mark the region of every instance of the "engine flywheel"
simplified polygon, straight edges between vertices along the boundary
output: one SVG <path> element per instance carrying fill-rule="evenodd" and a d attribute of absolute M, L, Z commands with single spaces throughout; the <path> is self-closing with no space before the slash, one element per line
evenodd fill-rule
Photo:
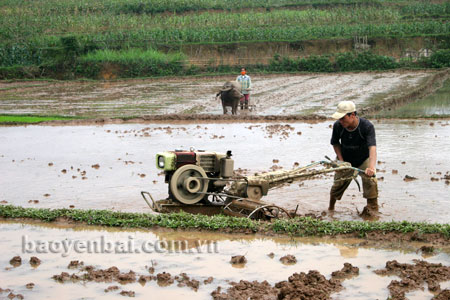
<path fill-rule="evenodd" d="M 171 192 L 175 199 L 182 203 L 187 204 L 194 204 L 198 202 L 205 197 L 208 187 L 208 180 L 204 180 L 203 178 L 207 178 L 205 171 L 201 167 L 192 164 L 188 164 L 183 166 L 176 170 L 171 179 L 169 185 Z"/>

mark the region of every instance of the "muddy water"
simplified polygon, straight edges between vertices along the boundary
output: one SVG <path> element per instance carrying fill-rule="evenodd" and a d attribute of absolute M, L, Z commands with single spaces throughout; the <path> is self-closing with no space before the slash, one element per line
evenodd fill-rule
<path fill-rule="evenodd" d="M 434 93 L 424 98 L 419 100 L 400 107 L 387 112 L 382 112 L 379 114 L 384 115 L 398 117 L 405 117 L 432 116 L 437 116 L 441 117 L 450 116 L 450 79 L 447 79 L 444 83 L 442 88 L 439 89 Z"/>
<path fill-rule="evenodd" d="M 225 81 L 235 80 L 235 76 L 222 76 L 224 77 L 192 78 L 174 78 L 96 82 L 0 82 L 0 114 L 27 114 L 96 117 L 121 117 L 173 113 L 203 113 L 222 114 L 222 109 L 218 100 L 214 97 Z M 252 83 L 251 104 L 256 104 L 256 114 L 261 115 L 296 114 L 315 114 L 329 115 L 334 109 L 339 100 L 352 100 L 360 107 L 394 96 L 398 96 L 410 91 L 428 77 L 432 76 L 434 72 L 403 72 L 365 73 L 278 75 L 252 75 Z"/>
<path fill-rule="evenodd" d="M 150 211 L 139 194 L 143 190 L 151 192 L 155 199 L 167 198 L 167 186 L 162 175 L 155 165 L 155 154 L 159 151 L 194 148 L 224 152 L 231 149 L 234 154 L 235 168 L 248 175 L 275 167 L 292 168 L 294 164 L 307 165 L 312 161 L 322 160 L 325 155 L 333 157 L 333 151 L 329 143 L 331 132 L 329 121 L 315 124 L 303 123 L 280 124 L 266 123 L 165 124 L 130 124 L 95 126 L 34 126 L 0 127 L 0 168 L 3 174 L 0 178 L 0 202 L 29 207 L 67 208 L 71 206 L 83 209 L 109 209 L 127 211 Z M 375 122 L 378 146 L 378 168 L 381 220 L 398 220 L 448 222 L 450 213 L 448 209 L 450 186 L 445 177 L 450 175 L 450 163 L 445 154 L 450 147 L 450 121 L 395 121 L 388 120 Z M 298 204 L 300 213 L 320 213 L 327 209 L 329 189 L 332 183 L 332 174 L 314 180 L 298 182 L 272 190 L 262 200 L 275 203 L 289 209 L 294 209 Z M 341 201 L 337 202 L 335 214 L 327 217 L 346 220 L 359 219 L 358 212 L 362 210 L 366 203 L 353 182 Z M 403 181 L 406 175 L 418 178 L 413 181 Z"/>
<path fill-rule="evenodd" d="M 123 290 L 135 292 L 138 299 L 151 296 L 156 299 L 173 299 L 178 296 L 187 299 L 210 299 L 210 293 L 219 286 L 227 288 L 230 281 L 249 280 L 266 280 L 272 285 L 287 278 L 295 272 L 306 272 L 316 269 L 329 279 L 332 271 L 340 270 L 346 261 L 359 268 L 359 275 L 343 282 L 344 290 L 331 296 L 335 299 L 386 299 L 388 295 L 387 285 L 395 276 L 384 277 L 374 274 L 374 270 L 384 268 L 386 261 L 395 259 L 402 263 L 412 263 L 412 259 L 425 259 L 430 262 L 450 264 L 450 257 L 447 251 L 431 256 L 423 257 L 416 250 L 420 245 L 410 244 L 398 249 L 390 248 L 380 249 L 360 247 L 361 240 L 353 239 L 334 240 L 320 239 L 301 239 L 254 237 L 235 235 L 200 233 L 116 230 L 97 227 L 73 226 L 54 226 L 8 222 L 1 221 L 0 226 L 2 237 L 0 244 L 0 287 L 12 289 L 15 294 L 20 293 L 27 299 L 54 299 L 58 297 L 66 299 L 122 299 L 119 293 Z M 98 282 L 70 282 L 60 283 L 53 280 L 52 276 L 62 272 L 75 273 L 81 276 L 83 272 L 76 269 L 68 269 L 69 261 L 79 260 L 98 269 L 106 269 L 115 265 L 122 272 L 134 271 L 138 275 L 149 275 L 148 267 L 154 266 L 155 274 L 167 272 L 174 276 L 184 272 L 191 278 L 201 281 L 198 291 L 194 291 L 188 287 L 177 287 L 176 283 L 166 287 L 160 287 L 154 280 L 142 285 L 136 282 L 126 284 Z M 247 262 L 244 266 L 235 267 L 230 264 L 230 258 L 235 255 L 246 255 Z M 295 265 L 284 265 L 279 260 L 283 255 L 293 255 L 298 259 Z M 426 299 L 432 296 L 428 291 L 413 291 L 411 299 Z M 16 255 L 22 256 L 22 265 L 14 267 L 9 264 L 9 260 Z M 30 266 L 29 261 L 33 255 L 41 259 L 41 264 L 37 267 Z M 75 243 L 88 243 L 96 240 L 100 246 L 75 247 Z M 118 285 L 120 289 L 105 294 L 104 289 L 112 285 Z M 73 243 L 66 252 L 61 245 L 63 241 Z M 215 279 L 209 285 L 202 282 L 211 276 Z M 31 291 L 25 285 L 32 282 L 36 285 Z M 443 282 L 441 288 L 450 287 L 450 282 Z M 107 251 L 108 243 L 114 246 Z M 272 252 L 273 259 L 267 255 Z"/>

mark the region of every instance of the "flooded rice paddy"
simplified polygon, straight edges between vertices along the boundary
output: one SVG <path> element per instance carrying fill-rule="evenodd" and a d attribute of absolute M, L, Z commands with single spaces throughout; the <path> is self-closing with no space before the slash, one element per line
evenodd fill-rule
<path fill-rule="evenodd" d="M 220 286 L 225 291 L 231 282 L 265 280 L 271 285 L 286 279 L 294 273 L 316 270 L 329 279 L 333 271 L 340 270 L 346 262 L 359 269 L 359 274 L 351 276 L 342 282 L 343 288 L 331 294 L 331 299 L 386 299 L 390 295 L 387 287 L 392 280 L 397 280 L 398 276 L 378 276 L 374 271 L 384 268 L 387 261 L 396 260 L 400 263 L 414 264 L 414 259 L 425 260 L 430 263 L 441 263 L 446 264 L 450 263 L 449 249 L 429 255 L 418 251 L 420 245 L 410 244 L 397 248 L 392 246 L 377 248 L 364 246 L 364 241 L 359 239 L 281 238 L 212 233 L 108 229 L 103 227 L 91 227 L 79 225 L 49 225 L 33 223 L 19 223 L 1 221 L 2 237 L 0 241 L 0 279 L 2 289 L 9 289 L 15 294 L 21 294 L 27 299 L 122 299 L 121 291 L 134 292 L 135 298 L 173 299 L 181 297 L 185 299 L 211 299 L 210 294 Z M 73 278 L 62 282 L 52 278 L 65 272 L 81 277 L 86 273 L 82 266 L 105 270 L 116 266 L 122 273 L 131 274 L 134 279 L 119 281 L 110 281 L 100 277 L 95 280 L 77 280 Z M 430 299 L 433 295 L 424 284 L 425 288 L 406 292 L 407 299 Z M 176 279 L 172 282 L 161 279 L 165 272 L 173 279 L 183 273 L 193 282 L 198 281 L 194 287 L 180 283 Z M 242 265 L 231 265 L 230 258 L 236 255 L 245 255 L 247 262 Z M 284 265 L 279 258 L 292 254 L 298 262 Z M 21 256 L 21 265 L 12 265 L 8 262 L 14 256 Z M 37 257 L 41 262 L 37 265 L 29 265 L 30 257 Z M 450 281 L 444 281 L 439 283 L 442 290 L 450 287 Z M 161 280 L 143 280 L 151 276 L 158 276 Z M 74 263 L 68 268 L 72 261 L 78 261 L 78 268 Z M 6 297 L 7 293 L 0 293 L 0 297 Z M 63 248 L 63 242 L 70 246 Z M 97 246 L 89 243 L 98 242 Z M 78 246 L 85 242 L 85 247 Z"/>
<path fill-rule="evenodd" d="M 396 275 L 382 275 L 388 261 L 417 265 L 417 259 L 432 263 L 450 264 L 450 248 L 441 246 L 428 254 L 420 243 L 392 241 L 368 244 L 366 240 L 331 238 L 287 238 L 233 234 L 120 229 L 69 224 L 60 221 L 49 225 L 36 222 L 0 220 L 0 300 L 18 294 L 27 299 L 122 299 L 127 296 L 143 299 L 211 299 L 214 291 L 217 297 L 240 280 L 267 282 L 269 290 L 295 273 L 317 270 L 329 281 L 347 262 L 360 271 L 343 279 L 331 293 L 331 299 L 387 299 L 390 295 L 389 284 L 402 278 Z M 155 154 L 161 151 L 193 148 L 221 152 L 232 150 L 236 172 L 241 175 L 306 165 L 334 155 L 330 142 L 332 122 L 233 122 L 216 120 L 208 123 L 195 121 L 178 123 L 114 124 L 74 126 L 0 126 L 0 203 L 27 207 L 97 209 L 137 212 L 151 212 L 139 194 L 148 190 L 155 199 L 167 198 L 167 189 L 163 175 L 156 167 Z M 221 114 L 221 107 L 213 95 L 227 78 L 137 80 L 105 82 L 0 82 L 0 113 L 16 114 L 67 115 L 87 117 L 121 117 L 168 113 L 183 114 L 196 113 Z M 380 217 L 381 221 L 400 220 L 449 223 L 450 163 L 446 154 L 450 148 L 450 120 L 378 120 L 374 122 L 377 134 Z M 329 116 L 339 100 L 354 100 L 360 108 L 390 96 L 399 96 L 424 82 L 433 72 L 402 72 L 376 73 L 254 76 L 253 103 L 257 105 L 256 115 L 315 114 Z M 331 214 L 327 211 L 329 190 L 333 180 L 330 173 L 308 181 L 299 181 L 273 189 L 262 200 L 290 209 L 298 208 L 298 213 L 320 215 L 325 219 L 362 220 L 359 215 L 366 203 L 354 182 Z M 449 115 L 448 82 L 440 91 L 420 101 L 386 112 L 386 116 Z M 430 299 L 439 291 L 430 287 L 437 283 L 442 290 L 450 288 L 448 279 L 424 283 L 405 292 L 406 299 Z M 231 256 L 244 255 L 247 263 L 230 265 Z M 293 255 L 298 262 L 284 265 L 280 258 Z M 20 256 L 21 264 L 9 263 L 14 256 Z M 41 263 L 30 265 L 31 257 L 37 257 Z M 114 245 L 113 250 L 97 245 Z"/>
<path fill-rule="evenodd" d="M 448 79 L 443 83 L 443 87 L 436 91 L 436 93 L 429 95 L 423 99 L 418 100 L 390 111 L 385 111 L 380 114 L 393 117 L 406 117 L 411 118 L 425 116 L 431 116 L 446 117 L 450 116 L 450 79 Z"/>
<path fill-rule="evenodd" d="M 85 81 L 63 82 L 54 81 L 24 82 L 0 82 L 0 114 L 25 114 L 77 116 L 95 118 L 102 117 L 126 117 L 168 113 L 179 114 L 201 113 L 222 114 L 222 108 L 215 96 L 225 81 L 235 80 L 235 76 L 214 76 L 207 78 L 172 78 L 112 81 Z M 338 102 L 342 100 L 352 100 L 360 107 L 393 97 L 404 95 L 435 74 L 431 71 L 401 71 L 395 72 L 325 74 L 278 75 L 252 75 L 252 83 L 251 104 L 256 104 L 257 115 L 269 115 L 292 114 L 308 115 L 313 113 L 327 116 L 333 112 Z"/>
<path fill-rule="evenodd" d="M 156 169 L 155 154 L 161 151 L 193 148 L 222 152 L 233 150 L 236 171 L 244 175 L 281 168 L 290 169 L 297 163 L 302 166 L 324 159 L 325 155 L 335 157 L 330 143 L 331 121 L 316 123 L 253 123 L 155 124 L 115 124 L 99 126 L 28 126 L 0 127 L 0 167 L 4 176 L 0 176 L 0 202 L 28 207 L 99 209 L 109 209 L 122 211 L 145 212 L 150 211 L 140 195 L 140 191 L 149 191 L 155 199 L 167 198 L 167 186 L 162 173 Z M 444 154 L 450 147 L 450 121 L 428 120 L 405 121 L 399 120 L 381 120 L 375 122 L 377 134 L 380 217 L 383 221 L 399 220 L 437 222 L 444 223 L 450 219 L 450 213 L 448 209 L 450 190 L 450 163 Z M 327 214 L 328 195 L 332 182 L 332 173 L 313 180 L 296 182 L 272 190 L 262 199 L 293 210 L 299 204 L 299 213 Z M 360 220 L 358 214 L 366 204 L 356 184 L 352 183 L 341 201 L 336 204 L 336 211 L 325 218 L 345 220 Z M 412 181 L 404 180 L 408 175 L 417 179 Z"/>

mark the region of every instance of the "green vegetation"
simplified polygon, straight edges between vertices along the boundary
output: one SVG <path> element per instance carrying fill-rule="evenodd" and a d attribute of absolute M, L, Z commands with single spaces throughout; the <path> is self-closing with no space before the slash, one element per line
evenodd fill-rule
<path fill-rule="evenodd" d="M 426 37 L 440 40 L 433 42 L 436 49 L 448 49 L 450 28 L 450 2 L 431 3 L 422 1 L 388 0 L 266 0 L 247 1 L 227 0 L 157 0 L 153 1 L 135 0 L 111 0 L 99 1 L 77 0 L 47 0 L 25 1 L 5 0 L 0 3 L 0 79 L 11 78 L 55 77 L 72 78 L 79 76 L 95 77 L 108 64 L 113 63 L 123 77 L 193 74 L 206 71 L 187 65 L 187 58 L 180 53 L 183 47 L 194 44 L 220 44 L 266 42 L 294 42 L 325 39 L 352 39 L 356 36 L 366 36 L 370 39 L 385 38 Z M 339 64 L 346 70 L 364 70 L 368 67 L 352 69 L 353 65 L 360 64 L 361 57 L 353 57 L 349 54 L 341 56 Z M 304 67 L 309 71 L 333 71 L 328 63 L 318 62 L 321 67 Z M 392 68 L 392 59 L 388 58 L 380 65 L 380 69 Z M 431 63 L 431 67 L 446 67 L 446 65 Z"/>
<path fill-rule="evenodd" d="M 194 215 L 182 212 L 178 213 L 152 215 L 154 214 L 135 213 L 115 212 L 104 210 L 44 209 L 26 208 L 9 205 L 0 205 L 0 217 L 7 218 L 29 218 L 49 222 L 55 221 L 59 218 L 67 218 L 73 221 L 82 222 L 91 225 L 96 225 L 120 227 L 144 228 L 161 227 L 185 229 L 189 228 L 213 230 L 225 229 L 250 230 L 254 232 L 263 232 L 270 231 L 298 236 L 325 235 L 332 235 L 358 233 L 362 236 L 369 232 L 375 231 L 384 232 L 396 232 L 401 233 L 416 232 L 420 234 L 427 233 L 435 233 L 442 234 L 445 238 L 450 238 L 450 224 L 436 224 L 404 222 L 373 222 L 351 221 L 337 221 L 329 222 L 306 217 L 297 218 L 289 220 L 276 220 L 270 223 L 256 221 L 245 218 L 232 217 L 221 215 L 212 216 Z"/>
<path fill-rule="evenodd" d="M 44 116 L 24 115 L 0 115 L 0 124 L 27 124 L 38 123 L 47 121 L 62 120 L 67 120 L 80 119 L 80 117 L 76 117 L 56 116 Z"/>
<path fill-rule="evenodd" d="M 157 76 L 162 76 L 175 75 L 181 73 L 185 59 L 184 55 L 180 53 L 172 54 L 166 54 L 153 50 L 145 50 L 132 48 L 127 50 L 120 51 L 106 50 L 99 50 L 87 54 L 80 58 L 80 62 L 77 68 L 79 73 L 85 76 L 89 76 L 94 77 L 98 75 L 99 67 L 101 65 L 109 64 L 121 70 L 121 76 L 126 77 L 141 77 L 150 74 Z M 88 74 L 89 71 L 94 72 L 94 74 Z"/>

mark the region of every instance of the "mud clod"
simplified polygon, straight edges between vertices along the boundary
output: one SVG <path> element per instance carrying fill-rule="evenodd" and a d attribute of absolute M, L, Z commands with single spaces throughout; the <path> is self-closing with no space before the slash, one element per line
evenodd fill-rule
<path fill-rule="evenodd" d="M 70 262 L 68 266 L 69 269 L 75 269 L 84 265 L 84 262 L 82 261 L 74 260 Z"/>
<path fill-rule="evenodd" d="M 20 294 L 15 294 L 11 292 L 10 292 L 7 297 L 9 299 L 24 299 L 24 296 Z"/>
<path fill-rule="evenodd" d="M 41 263 L 41 260 L 37 257 L 33 256 L 32 258 L 31 256 L 29 263 L 30 261 L 30 265 L 34 267 L 38 267 Z"/>
<path fill-rule="evenodd" d="M 408 175 L 405 175 L 404 179 L 403 180 L 407 182 L 417 180 L 418 178 Z"/>
<path fill-rule="evenodd" d="M 237 256 L 232 256 L 230 262 L 232 264 L 243 264 L 247 263 L 247 258 L 246 260 L 245 256 L 241 255 L 235 255 Z"/>
<path fill-rule="evenodd" d="M 307 273 L 295 273 L 289 277 L 287 281 L 281 281 L 272 286 L 267 281 L 259 282 L 255 281 L 251 282 L 243 280 L 239 282 L 232 282 L 230 287 L 225 293 L 220 286 L 215 290 L 211 294 L 214 300 L 232 300 L 263 299 L 267 300 L 271 299 L 275 300 L 284 299 L 330 299 L 331 294 L 342 289 L 341 281 L 346 279 L 359 273 L 359 269 L 346 262 L 340 271 L 333 272 L 335 276 L 328 280 L 316 270 L 312 270 Z"/>
<path fill-rule="evenodd" d="M 352 266 L 350 263 L 344 263 L 344 267 L 341 270 L 332 272 L 331 276 L 334 278 L 339 279 L 346 279 L 359 275 L 359 268 L 357 267 Z"/>
<path fill-rule="evenodd" d="M 15 267 L 17 267 L 21 265 L 22 261 L 21 257 L 20 256 L 16 256 L 14 257 L 10 260 L 10 264 L 14 266 Z"/>
<path fill-rule="evenodd" d="M 163 273 L 158 273 L 156 276 L 157 281 L 158 285 L 162 286 L 166 286 L 171 285 L 174 281 L 170 273 L 162 272 Z"/>
<path fill-rule="evenodd" d="M 70 280 L 70 274 L 66 272 L 63 272 L 59 275 L 53 275 L 52 278 L 57 281 L 62 283 L 66 281 Z"/>
<path fill-rule="evenodd" d="M 186 286 L 190 287 L 195 291 L 197 291 L 199 287 L 200 283 L 198 280 L 192 279 L 192 281 L 186 273 L 182 273 L 178 276 L 175 276 L 175 279 L 178 283 L 177 287 L 182 287 Z"/>
<path fill-rule="evenodd" d="M 27 285 L 26 283 L 26 288 L 29 289 L 33 289 L 35 286 L 35 284 L 33 283 L 28 283 Z"/>
<path fill-rule="evenodd" d="M 107 293 L 111 291 L 118 290 L 119 288 L 118 286 L 114 285 L 115 286 L 110 286 L 103 291 L 106 293 Z"/>
<path fill-rule="evenodd" d="M 154 276 L 145 275 L 141 275 L 138 280 L 138 282 L 142 285 L 144 285 L 147 284 L 145 283 L 154 279 L 156 279 L 156 277 Z"/>
<path fill-rule="evenodd" d="M 214 278 L 213 277 L 209 277 L 202 282 L 206 285 L 207 284 L 211 284 L 213 282 Z"/>
<path fill-rule="evenodd" d="M 283 264 L 288 265 L 296 264 L 297 262 L 297 260 L 295 256 L 291 255 L 288 255 L 281 257 L 280 260 Z"/>
<path fill-rule="evenodd" d="M 267 254 L 268 257 L 272 259 L 273 259 L 275 255 L 272 251 L 271 253 Z"/>
<path fill-rule="evenodd" d="M 100 167 L 100 165 L 98 164 L 93 164 L 95 165 L 90 166 L 95 169 L 99 169 Z"/>
<path fill-rule="evenodd" d="M 125 296 L 131 297 L 135 297 L 135 292 L 133 291 L 126 291 L 124 290 L 120 292 L 120 295 Z"/>
<path fill-rule="evenodd" d="M 232 300 L 263 299 L 267 300 L 272 299 L 274 300 L 283 298 L 277 298 L 278 292 L 276 288 L 272 287 L 267 281 L 259 282 L 255 281 L 251 282 L 242 280 L 238 283 L 234 282 L 231 283 L 232 287 L 227 290 L 227 293 L 221 293 L 221 288 L 219 287 L 211 293 L 213 299 L 218 300 Z"/>
<path fill-rule="evenodd" d="M 442 291 L 439 294 L 432 298 L 432 300 L 446 300 L 450 299 L 450 289 L 446 289 Z"/>
<path fill-rule="evenodd" d="M 435 250 L 433 246 L 422 246 L 419 250 L 423 253 L 433 253 Z"/>
<path fill-rule="evenodd" d="M 425 261 L 418 260 L 414 260 L 415 264 L 405 264 L 399 263 L 395 260 L 386 262 L 385 269 L 375 270 L 374 272 L 379 275 L 396 275 L 400 277 L 402 281 L 392 280 L 388 287 L 392 299 L 405 299 L 405 293 L 415 290 L 423 288 L 424 283 L 428 283 L 428 290 L 434 292 L 440 291 L 440 287 L 439 282 L 450 280 L 450 267 L 440 264 L 429 263 Z"/>

